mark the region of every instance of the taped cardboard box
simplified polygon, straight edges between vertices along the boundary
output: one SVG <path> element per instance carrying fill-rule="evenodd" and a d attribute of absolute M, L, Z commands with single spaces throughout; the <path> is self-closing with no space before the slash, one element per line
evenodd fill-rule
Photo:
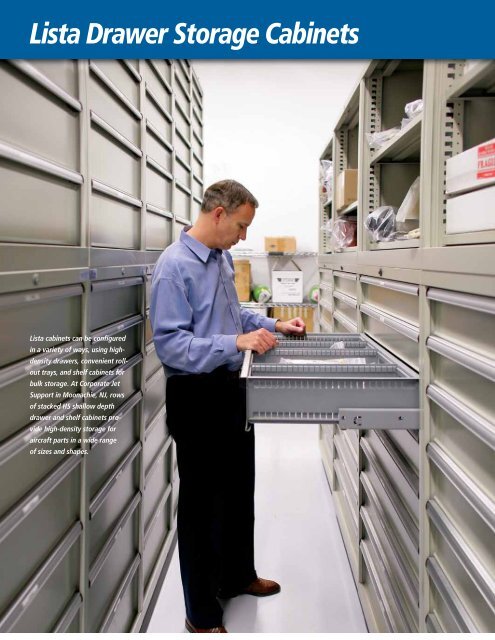
<path fill-rule="evenodd" d="M 336 187 L 335 200 L 336 210 L 339 211 L 353 203 L 357 200 L 357 183 L 358 173 L 357 169 L 346 169 L 338 174 Z"/>
<path fill-rule="evenodd" d="M 251 266 L 249 260 L 234 260 L 235 280 L 235 285 L 240 303 L 241 302 L 248 302 L 250 299 L 250 294 Z"/>
<path fill-rule="evenodd" d="M 490 187 L 476 190 L 448 199 L 446 209 L 446 234 L 459 233 L 466 233 L 478 231 L 495 230 L 495 185 Z"/>
<path fill-rule="evenodd" d="M 300 306 L 285 306 L 281 305 L 279 306 L 275 306 L 270 309 L 270 314 L 272 318 L 280 319 L 282 321 L 286 321 L 298 317 L 302 318 L 306 325 L 306 332 L 314 332 L 314 307 Z"/>
<path fill-rule="evenodd" d="M 273 302 L 301 303 L 303 299 L 303 273 L 293 261 L 290 261 L 293 267 L 285 266 L 282 268 L 275 268 L 272 272 L 272 298 Z"/>
<path fill-rule="evenodd" d="M 454 156 L 446 161 L 446 193 L 450 195 L 490 186 L 495 184 L 495 138 L 494 138 Z"/>
<path fill-rule="evenodd" d="M 292 236 L 282 236 L 278 237 L 264 237 L 265 245 L 265 251 L 271 253 L 296 253 L 296 238 Z"/>

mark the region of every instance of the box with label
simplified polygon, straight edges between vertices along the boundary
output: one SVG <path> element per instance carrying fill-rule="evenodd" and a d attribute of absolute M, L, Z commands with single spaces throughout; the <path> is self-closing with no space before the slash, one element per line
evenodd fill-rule
<path fill-rule="evenodd" d="M 307 332 L 313 332 L 314 328 L 314 307 L 298 306 L 275 306 L 270 309 L 270 314 L 272 318 L 280 319 L 282 321 L 286 321 L 298 317 L 302 318 L 305 323 Z"/>
<path fill-rule="evenodd" d="M 336 187 L 335 200 L 336 210 L 339 211 L 353 203 L 357 200 L 357 181 L 358 173 L 357 169 L 346 169 L 338 174 Z"/>
<path fill-rule="evenodd" d="M 296 253 L 296 238 L 292 236 L 282 236 L 278 237 L 264 237 L 265 245 L 265 251 L 271 253 Z"/>
<path fill-rule="evenodd" d="M 292 302 L 300 303 L 303 299 L 303 273 L 292 260 L 292 268 L 288 266 L 279 269 L 275 268 L 272 272 L 272 298 L 273 302 Z"/>
<path fill-rule="evenodd" d="M 251 266 L 249 260 L 234 260 L 235 278 L 235 285 L 240 303 L 241 302 L 248 302 L 250 299 L 250 292 Z"/>
<path fill-rule="evenodd" d="M 451 198 L 447 200 L 446 215 L 446 234 L 491 230 L 495 229 L 495 185 L 490 187 L 473 191 Z"/>
<path fill-rule="evenodd" d="M 447 160 L 446 165 L 446 193 L 449 195 L 485 187 L 495 184 L 495 138 L 465 151 Z"/>

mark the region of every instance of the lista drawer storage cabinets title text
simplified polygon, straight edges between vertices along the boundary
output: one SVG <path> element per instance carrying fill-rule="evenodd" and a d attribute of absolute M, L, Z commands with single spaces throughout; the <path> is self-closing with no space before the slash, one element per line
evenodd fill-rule
<path fill-rule="evenodd" d="M 162 250 L 171 243 L 200 207 L 203 184 L 203 97 L 198 80 L 188 61 L 150 60 L 63 61 L 5 61 L 0 63 L 0 391 L 3 417 L 0 433 L 0 564 L 3 570 L 0 591 L 0 632 L 138 631 L 175 542 L 178 481 L 174 447 L 166 427 L 164 372 L 153 347 L 149 315 L 151 270 Z M 69 427 L 77 436 L 84 425 L 96 428 L 94 441 L 84 445 L 86 455 L 29 455 L 32 422 L 41 414 L 45 425 Z M 30 373 L 66 382 L 75 395 L 53 409 L 30 408 Z M 124 347 L 118 363 L 100 363 L 81 374 L 81 348 L 88 348 L 90 358 L 99 356 L 95 347 L 115 340 Z M 63 358 L 56 362 L 57 352 L 34 361 L 30 353 L 30 335 L 37 335 L 37 348 L 63 346 Z M 98 408 L 109 389 L 119 394 L 107 409 Z M 115 444 L 104 443 L 113 424 Z M 88 390 L 83 411 L 77 393 Z"/>

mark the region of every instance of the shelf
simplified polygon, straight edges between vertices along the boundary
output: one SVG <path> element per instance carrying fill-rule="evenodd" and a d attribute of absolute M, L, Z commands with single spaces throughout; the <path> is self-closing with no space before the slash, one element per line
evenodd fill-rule
<path fill-rule="evenodd" d="M 469 99 L 475 97 L 495 97 L 495 62 L 491 60 L 485 60 L 479 62 L 467 72 L 457 79 L 449 89 L 446 95 L 446 100 L 449 101 L 455 99 Z"/>
<path fill-rule="evenodd" d="M 418 114 L 413 120 L 382 147 L 373 153 L 371 160 L 371 165 L 381 162 L 390 162 L 419 161 L 419 157 L 421 141 L 421 127 L 423 114 Z"/>
<path fill-rule="evenodd" d="M 342 210 L 337 212 L 338 217 L 339 217 L 350 214 L 351 213 L 357 212 L 358 205 L 358 201 L 356 199 L 356 201 L 352 203 L 346 207 Z"/>
<path fill-rule="evenodd" d="M 419 239 L 413 239 L 409 240 L 398 240 L 389 242 L 385 241 L 374 243 L 370 245 L 371 250 L 383 250 L 407 248 L 415 248 L 419 247 Z"/>
<path fill-rule="evenodd" d="M 244 251 L 241 250 L 233 252 L 232 250 L 231 255 L 234 260 L 238 257 L 263 258 L 272 257 L 278 258 L 281 257 L 314 257 L 318 255 L 316 252 L 296 252 L 292 253 L 278 252 L 266 252 Z"/>
<path fill-rule="evenodd" d="M 307 302 L 295 303 L 282 302 L 278 303 L 274 302 L 263 303 L 255 302 L 240 302 L 241 306 L 246 308 L 255 309 L 259 308 L 260 309 L 277 307 L 281 306 L 288 307 L 310 307 L 315 308 L 318 306 L 317 303 L 311 303 Z"/>

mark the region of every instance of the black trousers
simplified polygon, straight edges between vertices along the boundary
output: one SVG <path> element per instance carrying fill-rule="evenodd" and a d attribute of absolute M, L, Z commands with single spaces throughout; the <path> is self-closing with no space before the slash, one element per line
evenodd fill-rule
<path fill-rule="evenodd" d="M 254 428 L 246 430 L 245 394 L 240 385 L 238 375 L 220 368 L 209 374 L 173 376 L 167 380 L 166 406 L 168 428 L 176 443 L 180 482 L 178 512 L 178 538 L 180 565 L 187 617 L 193 625 L 203 629 L 222 625 L 222 608 L 217 599 L 217 590 L 234 591 L 247 586 L 257 577 L 254 565 Z"/>

